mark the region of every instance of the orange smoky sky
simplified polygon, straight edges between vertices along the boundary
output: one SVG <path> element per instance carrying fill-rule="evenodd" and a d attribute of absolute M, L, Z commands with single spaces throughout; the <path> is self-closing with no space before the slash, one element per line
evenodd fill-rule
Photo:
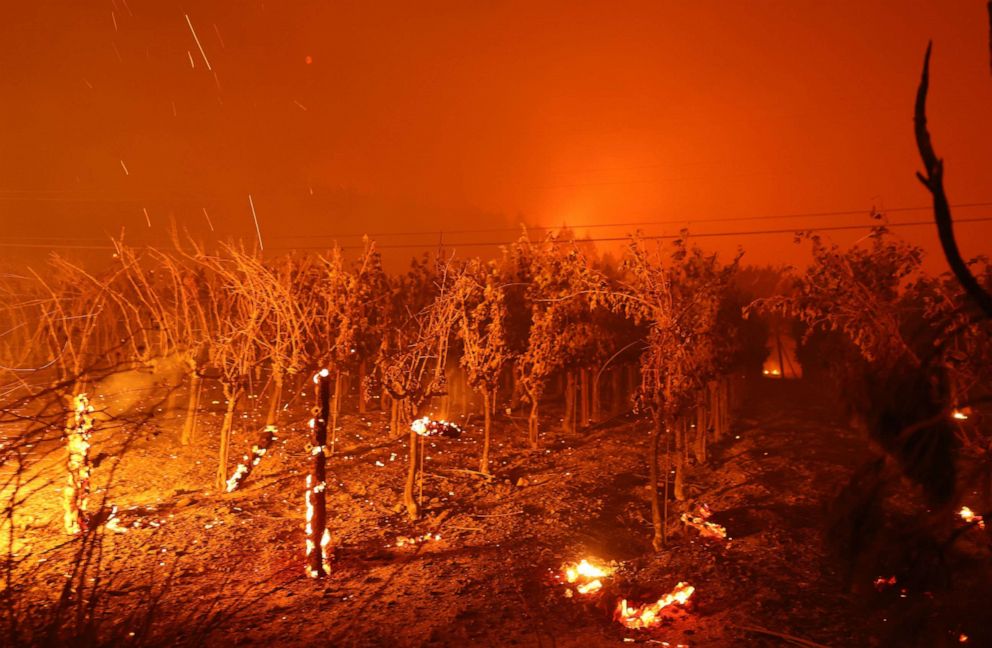
<path fill-rule="evenodd" d="M 520 222 L 539 227 L 566 224 L 593 238 L 619 238 L 638 227 L 648 234 L 672 234 L 688 224 L 702 246 L 728 253 L 743 245 L 752 264 L 802 261 L 791 235 L 752 232 L 866 224 L 871 208 L 887 211 L 892 222 L 927 220 L 929 196 L 913 175 L 920 167 L 912 132 L 913 102 L 927 40 L 934 40 L 929 116 L 935 146 L 946 161 L 946 187 L 958 219 L 992 218 L 992 83 L 985 0 L 609 2 L 171 2 L 167 0 L 47 1 L 7 3 L 0 35 L 0 243 L 7 258 L 100 246 L 123 229 L 132 243 L 167 244 L 170 221 L 203 239 L 257 238 L 248 198 L 251 193 L 266 251 L 356 244 L 362 232 L 374 234 L 390 256 L 405 258 L 442 241 L 464 254 L 491 254 L 493 245 L 516 237 Z M 958 223 L 964 256 L 991 252 L 992 222 Z M 933 269 L 944 269 L 932 227 L 905 227 L 897 231 L 929 250 Z M 864 231 L 838 231 L 832 238 L 847 243 L 864 235 Z"/>

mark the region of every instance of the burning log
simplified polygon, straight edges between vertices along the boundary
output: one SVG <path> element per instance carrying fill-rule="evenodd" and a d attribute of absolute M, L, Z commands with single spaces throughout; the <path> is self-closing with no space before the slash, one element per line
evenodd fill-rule
<path fill-rule="evenodd" d="M 562 566 L 562 572 L 567 583 L 575 586 L 575 590 L 582 596 L 600 591 L 603 586 L 602 579 L 612 575 L 613 569 L 600 567 L 591 563 L 586 559 L 582 559 L 579 563 L 567 563 Z M 570 595 L 570 590 L 567 590 L 566 596 Z"/>
<path fill-rule="evenodd" d="M 718 524 L 707 521 L 712 516 L 712 512 L 707 504 L 702 504 L 697 510 L 695 515 L 688 512 L 684 513 L 681 517 L 681 521 L 686 525 L 694 528 L 698 530 L 701 537 L 723 540 L 727 538 L 727 533 L 726 528 Z"/>
<path fill-rule="evenodd" d="M 423 437 L 436 436 L 442 436 L 448 438 L 459 438 L 462 432 L 461 428 L 456 424 L 443 420 L 433 420 L 426 416 L 422 418 L 414 420 L 410 428 L 418 435 Z"/>
<path fill-rule="evenodd" d="M 313 578 L 321 578 L 329 572 L 328 546 L 330 542 L 330 535 L 326 525 L 326 457 L 325 452 L 330 404 L 330 371 L 323 369 L 312 378 L 317 386 L 317 404 L 315 408 L 315 418 L 310 420 L 310 426 L 314 431 L 314 444 L 310 451 L 313 458 L 312 472 L 307 475 L 305 496 L 306 510 L 306 573 Z"/>
<path fill-rule="evenodd" d="M 277 428 L 275 425 L 267 425 L 264 429 L 258 444 L 253 445 L 249 454 L 244 455 L 241 463 L 239 463 L 231 477 L 227 480 L 226 491 L 231 493 L 238 488 L 247 478 L 253 469 L 261 460 L 266 453 L 269 447 L 276 438 Z"/>
<path fill-rule="evenodd" d="M 657 624 L 661 621 L 661 615 L 664 610 L 673 604 L 685 604 L 692 595 L 695 588 L 684 582 L 679 582 L 673 591 L 666 594 L 653 603 L 646 603 L 642 605 L 629 605 L 627 599 L 622 599 L 617 605 L 614 617 L 616 621 L 629 628 L 634 629 L 648 628 Z"/>
<path fill-rule="evenodd" d="M 91 465 L 89 457 L 89 440 L 93 423 L 92 413 L 94 409 L 89 403 L 86 394 L 79 394 L 73 399 L 74 411 L 68 418 L 65 434 L 68 455 L 67 462 L 67 484 L 63 490 L 64 516 L 64 525 L 66 533 L 74 535 L 84 531 L 90 526 L 87 511 L 90 488 L 90 479 Z"/>

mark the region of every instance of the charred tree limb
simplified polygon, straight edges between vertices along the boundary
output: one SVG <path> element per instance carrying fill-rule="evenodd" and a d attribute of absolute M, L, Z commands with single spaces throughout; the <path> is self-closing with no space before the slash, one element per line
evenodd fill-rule
<path fill-rule="evenodd" d="M 928 43 L 920 82 L 915 103 L 914 126 L 916 142 L 925 170 L 925 174 L 917 172 L 917 176 L 932 195 L 933 199 L 934 216 L 942 249 L 953 273 L 966 292 L 987 317 L 992 318 L 992 296 L 982 288 L 961 256 L 954 234 L 951 212 L 943 184 L 943 161 L 935 153 L 927 127 L 926 102 L 929 83 L 929 66 L 932 43 Z"/>

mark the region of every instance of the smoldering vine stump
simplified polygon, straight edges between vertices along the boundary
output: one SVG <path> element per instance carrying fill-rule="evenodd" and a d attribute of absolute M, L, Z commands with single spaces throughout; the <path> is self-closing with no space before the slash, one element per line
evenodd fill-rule
<path fill-rule="evenodd" d="M 64 527 L 66 532 L 73 535 L 86 531 L 89 524 L 87 511 L 90 488 L 90 479 L 91 465 L 89 455 L 89 441 L 93 423 L 92 414 L 93 408 L 90 404 L 86 394 L 77 394 L 73 400 L 73 411 L 68 418 L 65 434 L 67 453 L 67 483 L 63 490 L 64 516 Z"/>

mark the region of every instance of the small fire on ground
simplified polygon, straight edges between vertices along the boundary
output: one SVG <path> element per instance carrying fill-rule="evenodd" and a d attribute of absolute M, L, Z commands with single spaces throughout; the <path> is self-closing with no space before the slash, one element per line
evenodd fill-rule
<path fill-rule="evenodd" d="M 611 568 L 598 566 L 584 559 L 577 563 L 566 563 L 561 569 L 565 582 L 575 587 L 576 592 L 581 595 L 591 594 L 602 589 L 603 583 L 601 579 L 608 578 L 614 572 Z M 571 595 L 571 589 L 566 591 L 566 597 Z"/>
<path fill-rule="evenodd" d="M 617 606 L 614 618 L 623 625 L 632 629 L 639 629 L 648 628 L 658 624 L 662 620 L 662 616 L 665 609 L 674 604 L 684 605 L 692 595 L 695 590 L 693 586 L 680 581 L 673 590 L 652 603 L 647 603 L 640 605 L 630 605 L 626 599 L 621 599 Z"/>

